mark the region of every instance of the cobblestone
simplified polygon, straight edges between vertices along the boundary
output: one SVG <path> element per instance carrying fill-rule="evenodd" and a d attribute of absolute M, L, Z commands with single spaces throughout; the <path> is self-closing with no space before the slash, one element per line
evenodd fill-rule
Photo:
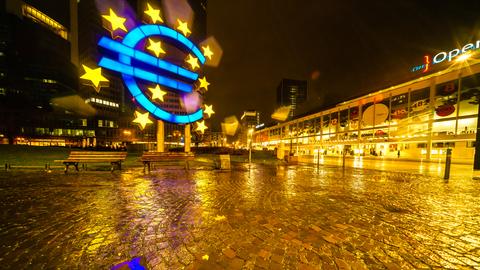
<path fill-rule="evenodd" d="M 480 182 L 460 177 L 452 177 L 448 183 L 435 176 L 356 169 L 341 170 L 331 167 L 299 166 L 277 166 L 254 164 L 250 171 L 243 167 L 236 167 L 230 172 L 164 169 L 147 175 L 136 169 L 115 173 L 89 171 L 67 175 L 57 172 L 8 171 L 0 174 L 1 219 L 0 228 L 0 269 L 105 269 L 137 256 L 143 256 L 151 269 L 418 269 L 426 268 L 480 269 Z"/>

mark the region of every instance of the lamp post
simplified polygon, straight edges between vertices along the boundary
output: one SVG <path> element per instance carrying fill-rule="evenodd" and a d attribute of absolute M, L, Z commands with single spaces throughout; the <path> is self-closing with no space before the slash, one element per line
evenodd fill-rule
<path fill-rule="evenodd" d="M 253 128 L 250 128 L 248 131 L 249 139 L 248 137 L 249 149 L 249 166 L 251 163 L 251 154 L 252 142 Z"/>

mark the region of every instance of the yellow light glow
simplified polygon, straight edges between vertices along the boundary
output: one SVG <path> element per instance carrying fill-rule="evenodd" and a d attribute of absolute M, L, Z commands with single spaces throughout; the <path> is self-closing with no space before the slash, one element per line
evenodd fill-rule
<path fill-rule="evenodd" d="M 471 57 L 472 56 L 471 53 L 465 53 L 461 55 L 456 58 L 457 63 L 458 62 L 462 62 L 465 61 Z"/>
<path fill-rule="evenodd" d="M 191 32 L 189 28 L 188 27 L 188 23 L 186 22 L 184 22 L 179 19 L 177 19 L 178 25 L 176 29 L 180 31 L 185 35 L 183 36 L 188 36 Z"/>
<path fill-rule="evenodd" d="M 210 60 L 212 59 L 213 53 L 210 48 L 208 44 L 207 46 L 203 47 L 205 46 L 202 46 L 204 56 L 208 58 Z"/>
<path fill-rule="evenodd" d="M 211 116 L 211 115 L 215 113 L 213 110 L 213 105 L 206 105 L 205 103 L 205 106 L 204 113 L 208 115 L 209 119 Z"/>
<path fill-rule="evenodd" d="M 147 10 L 143 12 L 146 14 L 151 18 L 152 22 L 152 23 L 156 23 L 158 21 L 161 23 L 165 22 L 162 20 L 161 15 L 160 9 L 154 9 L 148 2 L 147 4 Z"/>
<path fill-rule="evenodd" d="M 135 111 L 135 116 L 136 118 L 131 122 L 136 123 L 138 123 L 141 127 L 142 131 L 144 129 L 147 124 L 149 124 L 153 123 L 149 118 L 149 114 L 148 112 L 144 113 L 143 114 L 137 111 Z"/>
<path fill-rule="evenodd" d="M 194 70 L 199 67 L 198 59 L 189 54 L 188 57 L 188 59 L 184 60 L 189 64 L 190 64 L 192 70 Z"/>
<path fill-rule="evenodd" d="M 85 69 L 85 74 L 80 77 L 81 79 L 88 80 L 92 83 L 97 92 L 99 92 L 100 88 L 100 83 L 104 82 L 108 83 L 110 81 L 104 77 L 101 73 L 102 71 L 101 67 L 95 68 L 97 69 L 92 69 L 84 65 L 81 66 Z"/>
<path fill-rule="evenodd" d="M 150 39 L 148 39 L 149 43 L 149 46 L 146 48 L 151 51 L 152 51 L 158 58 L 160 54 L 165 54 L 165 52 L 161 46 L 161 42 L 160 41 L 156 42 L 154 40 Z"/>
<path fill-rule="evenodd" d="M 148 89 L 151 91 L 152 95 L 152 100 L 158 99 L 159 100 L 162 102 L 164 101 L 164 95 L 168 94 L 167 93 L 167 92 L 162 90 L 159 85 L 155 85 L 157 86 L 155 88 L 149 87 Z"/>
<path fill-rule="evenodd" d="M 128 31 L 124 24 L 126 20 L 125 18 L 117 16 L 115 12 L 110 8 L 109 10 L 110 14 L 111 15 L 103 15 L 101 16 L 111 23 L 111 30 L 114 31 L 120 29 L 126 32 Z"/>
<path fill-rule="evenodd" d="M 209 256 L 210 255 L 206 254 L 202 256 L 202 260 L 209 260 Z"/>
<path fill-rule="evenodd" d="M 203 134 L 208 127 L 205 125 L 204 121 L 200 121 L 202 122 L 198 122 L 196 123 L 197 127 L 196 127 L 195 131 L 199 132 Z"/>
<path fill-rule="evenodd" d="M 199 88 L 203 88 L 207 91 L 208 91 L 208 87 L 210 84 L 206 79 L 205 75 L 204 77 L 199 79 L 200 84 Z"/>

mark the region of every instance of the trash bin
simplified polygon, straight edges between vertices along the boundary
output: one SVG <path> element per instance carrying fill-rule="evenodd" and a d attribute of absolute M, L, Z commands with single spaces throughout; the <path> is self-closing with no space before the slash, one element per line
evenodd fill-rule
<path fill-rule="evenodd" d="M 231 169 L 230 156 L 230 155 L 226 154 L 228 155 L 220 155 L 220 169 L 223 170 L 229 170 Z"/>

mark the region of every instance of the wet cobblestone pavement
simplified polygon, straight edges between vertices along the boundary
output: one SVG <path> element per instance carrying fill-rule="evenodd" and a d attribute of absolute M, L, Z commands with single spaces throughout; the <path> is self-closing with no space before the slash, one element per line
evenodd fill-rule
<path fill-rule="evenodd" d="M 480 182 L 465 178 L 452 178 L 447 184 L 440 177 L 357 169 L 342 170 L 334 167 L 296 166 L 274 166 L 257 164 L 249 171 L 243 166 L 230 172 L 166 169 L 145 176 L 140 169 L 131 169 L 121 173 L 95 172 L 83 172 L 64 175 L 58 170 L 50 173 L 14 171 L 0 173 L 1 222 L 0 227 L 0 269 L 105 269 L 136 256 L 144 256 L 150 269 L 429 269 L 480 269 Z"/>

